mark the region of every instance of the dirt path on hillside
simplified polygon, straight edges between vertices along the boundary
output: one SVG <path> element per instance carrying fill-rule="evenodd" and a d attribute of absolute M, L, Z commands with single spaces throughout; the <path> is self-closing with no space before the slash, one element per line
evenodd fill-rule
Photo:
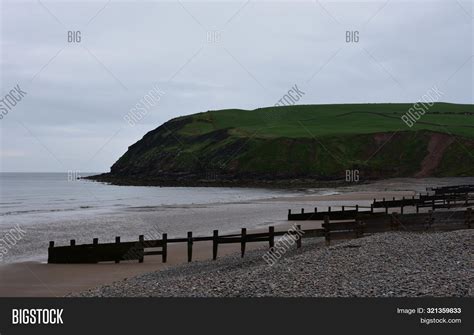
<path fill-rule="evenodd" d="M 414 176 L 417 178 L 422 178 L 431 175 L 434 169 L 436 169 L 440 162 L 446 149 L 454 142 L 454 137 L 444 134 L 436 133 L 432 134 L 428 146 L 428 153 L 423 160 L 421 164 L 421 170 Z"/>

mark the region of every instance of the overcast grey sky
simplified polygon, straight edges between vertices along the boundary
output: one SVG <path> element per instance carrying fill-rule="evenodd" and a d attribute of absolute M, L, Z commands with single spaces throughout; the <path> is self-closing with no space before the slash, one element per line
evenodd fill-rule
<path fill-rule="evenodd" d="M 0 121 L 1 132 L 0 171 L 106 171 L 134 143 L 146 133 L 173 117 L 214 109 L 233 108 L 251 109 L 274 105 L 295 83 L 305 94 L 299 104 L 372 102 L 414 102 L 435 85 L 442 90 L 444 102 L 473 103 L 473 70 L 472 1 L 391 0 L 355 1 L 216 1 L 212 2 L 182 1 L 47 1 L 1 1 L 1 99 L 17 84 L 28 94 Z M 165 92 L 160 101 L 133 128 L 123 119 L 131 109 L 155 85 Z M 81 43 L 67 43 L 68 30 L 81 32 Z M 359 31 L 359 43 L 346 43 L 346 31 Z"/>

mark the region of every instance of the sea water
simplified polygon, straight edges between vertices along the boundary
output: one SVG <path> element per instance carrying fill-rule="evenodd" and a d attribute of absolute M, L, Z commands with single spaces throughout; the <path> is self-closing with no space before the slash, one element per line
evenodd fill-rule
<path fill-rule="evenodd" d="M 0 252 L 3 256 L 0 263 L 25 260 L 45 260 L 49 240 L 55 240 L 57 244 L 67 244 L 71 238 L 88 244 L 94 237 L 110 241 L 116 236 L 137 240 L 138 235 L 153 231 L 161 231 L 173 236 L 184 236 L 187 230 L 209 233 L 214 229 L 220 228 L 226 231 L 241 228 L 233 226 L 235 219 L 231 223 L 220 210 L 206 216 L 207 208 L 217 206 L 222 209 L 225 204 L 250 202 L 254 200 L 295 194 L 300 192 L 246 188 L 180 187 L 117 186 L 81 179 L 76 179 L 65 173 L 0 173 Z M 8 231 L 19 227 L 26 232 L 17 242 L 8 235 Z M 214 222 L 222 215 L 222 222 Z M 248 221 L 247 225 L 251 227 L 253 223 Z M 92 174 L 82 174 L 83 177 Z"/>

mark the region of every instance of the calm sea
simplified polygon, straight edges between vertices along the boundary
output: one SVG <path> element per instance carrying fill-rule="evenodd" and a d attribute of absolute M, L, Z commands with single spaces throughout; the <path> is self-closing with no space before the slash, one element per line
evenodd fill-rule
<path fill-rule="evenodd" d="M 22 260 L 44 260 L 46 256 L 47 244 L 49 240 L 65 243 L 72 238 L 85 242 L 94 237 L 99 237 L 103 240 L 112 238 L 116 235 L 136 239 L 137 234 L 143 234 L 151 230 L 165 230 L 171 235 L 180 235 L 189 230 L 206 232 L 217 224 L 213 219 L 223 215 L 217 211 L 202 223 L 203 219 L 206 215 L 206 208 L 232 203 L 243 203 L 257 199 L 263 199 L 298 193 L 263 189 L 196 187 L 197 188 L 171 187 L 115 186 L 91 181 L 70 179 L 67 173 L 0 173 L 0 263 Z M 27 232 L 17 243 L 3 241 L 6 233 L 18 224 Z M 225 230 L 237 229 L 234 222 L 224 220 L 218 225 Z M 7 245 L 7 252 L 1 247 Z M 84 173 L 80 176 L 93 175 Z M 253 223 L 247 224 L 250 228 Z"/>
<path fill-rule="evenodd" d="M 262 189 L 198 187 L 190 188 L 178 187 L 115 186 L 86 180 L 68 179 L 68 174 L 64 173 L 0 173 L 0 217 L 9 222 L 19 219 L 23 223 L 37 219 L 41 215 L 68 217 L 87 212 L 98 211 L 105 212 L 127 207 L 138 207 L 172 205 L 184 205 L 234 202 L 268 198 L 289 193 L 283 191 Z M 83 177 L 94 174 L 81 174 Z"/>

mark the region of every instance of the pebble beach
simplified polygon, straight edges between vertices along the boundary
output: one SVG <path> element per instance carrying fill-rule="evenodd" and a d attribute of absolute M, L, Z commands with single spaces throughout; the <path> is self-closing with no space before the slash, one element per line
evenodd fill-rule
<path fill-rule="evenodd" d="M 238 253 L 222 257 L 214 261 L 199 261 L 137 276 L 76 294 L 73 296 L 92 297 L 292 297 L 417 297 L 421 296 L 444 297 L 472 297 L 474 276 L 472 251 L 474 247 L 473 230 L 460 230 L 449 232 L 393 232 L 377 234 L 357 239 L 336 242 L 327 247 L 322 238 L 313 238 L 303 239 L 303 248 L 289 250 L 272 266 L 268 265 L 262 257 L 267 249 L 250 250 L 242 259 Z"/>

